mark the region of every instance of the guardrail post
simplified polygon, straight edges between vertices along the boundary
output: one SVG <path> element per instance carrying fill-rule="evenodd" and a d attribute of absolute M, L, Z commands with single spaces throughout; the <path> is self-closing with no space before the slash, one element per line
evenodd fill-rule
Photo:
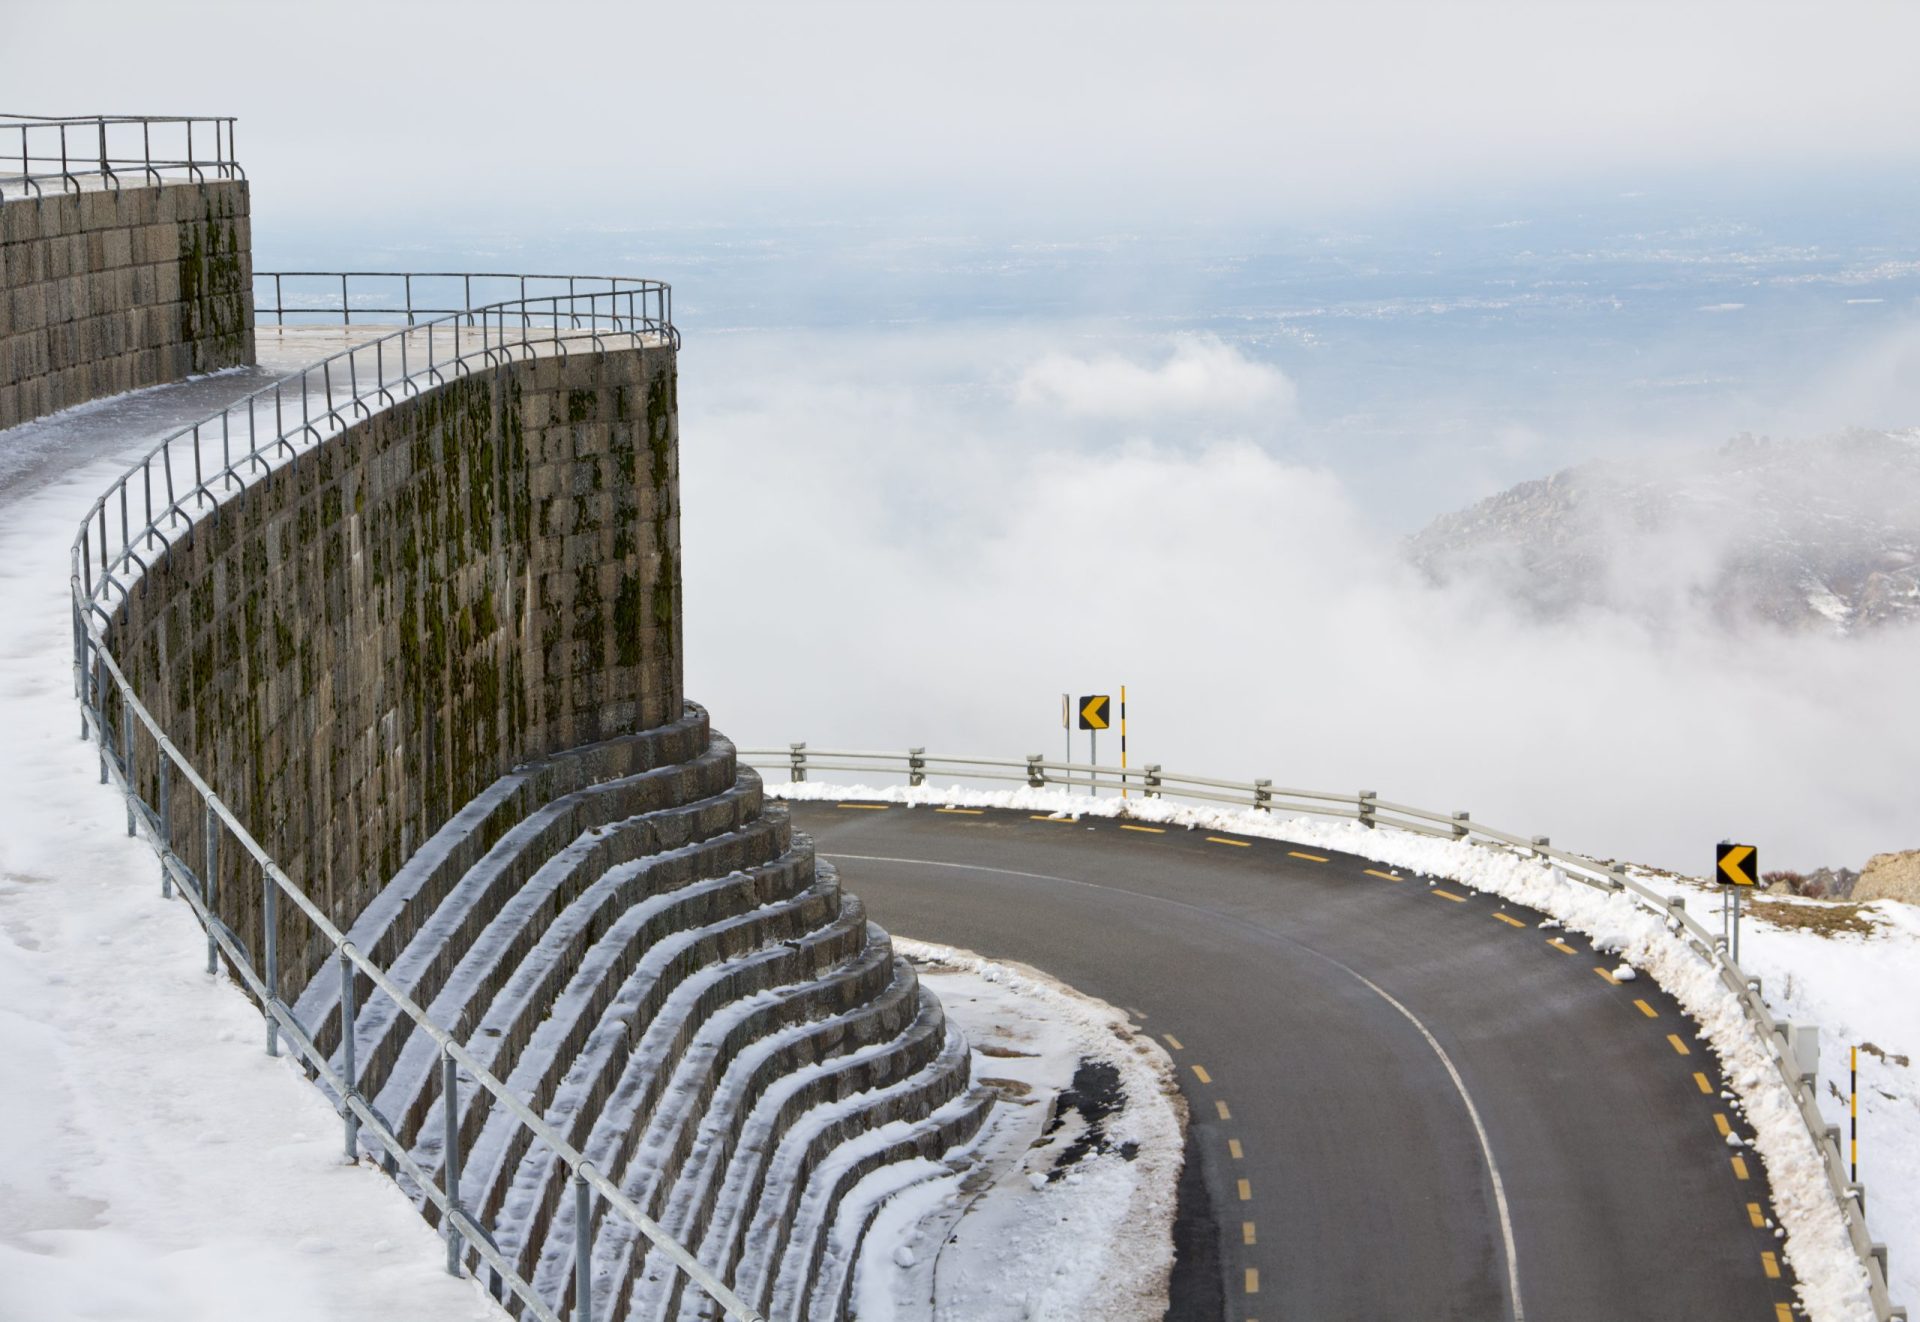
<path fill-rule="evenodd" d="M 1143 797 L 1162 797 L 1161 764 L 1147 764 L 1143 770 L 1144 780 Z"/>
<path fill-rule="evenodd" d="M 1377 825 L 1377 791 L 1363 790 L 1357 794 L 1359 823 L 1363 828 L 1374 829 Z"/>
<path fill-rule="evenodd" d="M 1452 813 L 1452 829 L 1453 839 L 1462 840 L 1466 839 L 1469 833 L 1470 813 L 1463 811 Z"/>
<path fill-rule="evenodd" d="M 924 784 L 925 778 L 924 772 L 926 763 L 924 747 L 909 748 L 908 757 L 909 781 L 911 786 L 920 786 Z"/>
<path fill-rule="evenodd" d="M 344 1151 L 347 1162 L 357 1162 L 358 1115 L 350 1105 L 355 1092 L 357 1079 L 355 1030 L 357 1015 L 355 1008 L 352 964 L 344 948 L 338 954 L 340 985 L 339 1013 L 342 1048 L 342 1113 L 344 1121 Z"/>
<path fill-rule="evenodd" d="M 1866 1208 L 1866 1195 L 1865 1186 L 1863 1182 L 1853 1181 L 1846 1186 L 1848 1195 L 1856 1201 L 1860 1209 L 1861 1214 L 1864 1218 Z"/>
<path fill-rule="evenodd" d="M 455 1215 L 459 1205 L 459 1167 L 458 1080 L 456 1063 L 451 1053 L 442 1048 L 443 1099 L 444 1187 L 447 1200 L 447 1245 L 446 1268 L 449 1275 L 459 1277 L 462 1273 L 460 1264 L 462 1240 Z"/>
<path fill-rule="evenodd" d="M 266 1003 L 263 1007 L 267 1023 L 267 1055 L 278 1056 L 278 1022 L 271 1009 L 278 996 L 277 967 L 277 890 L 271 875 L 263 864 L 261 871 L 263 886 L 263 939 L 266 997 Z"/>
<path fill-rule="evenodd" d="M 1545 856 L 1551 844 L 1550 838 L 1546 836 L 1534 836 L 1531 841 L 1532 850 L 1538 856 Z"/>
<path fill-rule="evenodd" d="M 575 1203 L 575 1241 L 574 1245 L 575 1295 L 574 1322 L 592 1322 L 591 1234 L 590 1229 L 591 1189 L 583 1174 L 576 1171 L 573 1183 Z"/>
<path fill-rule="evenodd" d="M 1888 1246 L 1882 1242 L 1872 1242 L 1869 1249 L 1870 1255 L 1878 1262 L 1882 1279 L 1889 1279 L 1888 1256 Z"/>
<path fill-rule="evenodd" d="M 1624 890 L 1626 885 L 1625 876 L 1625 864 L 1615 863 L 1609 867 L 1609 881 L 1613 890 Z"/>
<path fill-rule="evenodd" d="M 806 778 L 806 743 L 790 743 L 790 778 L 794 783 L 804 782 Z"/>
<path fill-rule="evenodd" d="M 1272 780 L 1267 778 L 1253 780 L 1253 807 L 1258 811 L 1271 812 L 1271 790 Z"/>
<path fill-rule="evenodd" d="M 1043 755 L 1026 755 L 1028 784 L 1032 788 L 1042 788 L 1045 784 L 1045 775 L 1043 765 Z"/>

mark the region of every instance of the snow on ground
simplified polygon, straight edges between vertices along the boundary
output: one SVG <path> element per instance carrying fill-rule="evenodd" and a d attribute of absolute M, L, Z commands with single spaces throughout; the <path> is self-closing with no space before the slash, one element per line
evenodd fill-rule
<path fill-rule="evenodd" d="M 341 1124 L 319 1093 L 289 1062 L 264 1055 L 264 1021 L 233 986 L 205 975 L 205 941 L 184 902 L 162 900 L 152 851 L 126 836 L 121 801 L 99 785 L 92 744 L 81 743 L 72 686 L 68 548 L 84 511 L 134 454 L 180 420 L 137 408 L 144 431 L 101 442 L 115 415 L 99 404 L 6 433 L 8 442 L 53 431 L 65 466 L 6 492 L 0 514 L 0 725 L 8 735 L 0 777 L 0 1138 L 0 1319 L 202 1320 L 430 1321 L 503 1317 L 471 1282 L 447 1277 L 437 1237 L 382 1173 L 341 1162 Z"/>
<path fill-rule="evenodd" d="M 1001 1093 L 975 1150 L 983 1163 L 958 1175 L 927 1162 L 926 1178 L 892 1197 L 876 1219 L 860 1258 L 853 1303 L 862 1322 L 931 1317 L 942 1322 L 998 1322 L 1047 1317 L 1144 1322 L 1164 1316 L 1172 1261 L 1172 1233 L 1186 1119 L 1170 1060 L 1124 1013 L 1023 966 L 895 937 L 895 948 L 907 956 L 972 1043 L 974 1078 Z"/>
<path fill-rule="evenodd" d="M 767 784 L 770 795 L 797 800 L 870 800 L 910 805 L 996 807 L 1079 816 L 1118 816 L 1328 847 L 1432 877 L 1444 877 L 1545 912 L 1656 979 L 1696 1021 L 1702 1038 L 1718 1056 L 1752 1132 L 1739 1135 L 1762 1159 L 1803 1307 L 1815 1322 L 1868 1322 L 1872 1317 L 1864 1269 L 1855 1255 L 1815 1147 L 1783 1082 L 1732 993 L 1665 920 L 1620 893 L 1590 889 L 1521 851 L 1360 826 L 1357 822 L 1281 817 L 1248 809 L 1198 807 L 1156 799 L 1079 796 L 1060 789 L 832 785 L 809 781 Z M 1860 1032 L 1891 1054 L 1862 1075 L 1877 1091 L 1863 1118 L 1863 1156 L 1880 1153 L 1861 1168 L 1869 1184 L 1868 1215 L 1873 1238 L 1889 1243 L 1896 1304 L 1915 1299 L 1919 1260 L 1920 1115 L 1912 1063 L 1920 1057 L 1920 1016 L 1913 1011 L 1920 978 L 1920 922 L 1894 901 L 1863 907 L 1883 917 L 1880 936 L 1835 947 L 1811 944 L 1830 939 L 1768 932 L 1750 941 L 1758 922 L 1742 928 L 1748 971 L 1761 973 L 1775 1018 L 1823 1019 L 1829 1032 Z M 1845 1116 L 1826 1086 L 1837 1075 L 1844 1089 L 1845 1061 L 1829 1037 L 1820 1072 L 1826 1115 L 1844 1128 Z M 1702 898 L 1695 893 L 1692 912 L 1702 914 Z M 1790 971 L 1795 985 L 1789 997 L 1784 982 Z M 1858 946 L 1878 947 L 1870 957 Z"/>

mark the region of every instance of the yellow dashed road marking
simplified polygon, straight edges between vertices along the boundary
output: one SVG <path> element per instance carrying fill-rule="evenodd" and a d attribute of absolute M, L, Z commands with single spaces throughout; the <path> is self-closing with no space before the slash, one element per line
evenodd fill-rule
<path fill-rule="evenodd" d="M 1526 923 L 1507 914 L 1497 912 L 1491 916 L 1497 920 L 1516 928 L 1526 928 Z"/>
<path fill-rule="evenodd" d="M 1198 1080 L 1203 1084 L 1210 1084 L 1212 1081 L 1210 1075 L 1204 1067 L 1196 1064 L 1191 1067 Z"/>
<path fill-rule="evenodd" d="M 1166 833 L 1165 828 L 1147 826 L 1125 823 L 1120 823 L 1120 829 L 1144 833 L 1162 834 Z"/>
<path fill-rule="evenodd" d="M 934 810 L 938 813 L 966 815 L 982 815 L 985 810 L 972 808 L 944 807 Z"/>
<path fill-rule="evenodd" d="M 1208 842 L 1236 847 L 1250 847 L 1251 842 L 1211 836 L 1205 838 Z"/>
<path fill-rule="evenodd" d="M 1770 1251 L 1763 1251 L 1761 1255 L 1763 1268 L 1768 1279 L 1778 1279 L 1781 1274 L 1776 1255 Z"/>
<path fill-rule="evenodd" d="M 1557 938 L 1549 938 L 1547 944 L 1564 953 L 1571 955 L 1578 953 L 1575 948 L 1567 944 L 1563 941 Z"/>
<path fill-rule="evenodd" d="M 1075 819 L 1068 817 L 1061 817 L 1038 814 L 1030 814 L 1031 820 L 1061 824 L 1076 824 Z"/>
<path fill-rule="evenodd" d="M 1765 1216 L 1761 1204 L 1755 1202 L 1747 1204 L 1747 1209 L 1751 1224 L 1753 1228 L 1765 1228 Z"/>
<path fill-rule="evenodd" d="M 1614 977 L 1612 973 L 1603 967 L 1595 967 L 1593 971 L 1611 985 L 1617 986 L 1621 984 L 1618 979 Z"/>
<path fill-rule="evenodd" d="M 1749 1179 L 1748 1168 L 1742 1156 L 1734 1155 L 1730 1158 L 1733 1171 L 1737 1179 L 1744 1181 Z"/>
<path fill-rule="evenodd" d="M 835 805 L 840 809 L 885 811 L 891 805 L 871 803 L 843 803 Z"/>
<path fill-rule="evenodd" d="M 1714 1120 L 1717 1131 L 1723 1139 L 1729 1136 L 1732 1131 L 1728 1120 L 1724 1113 L 1715 1113 Z"/>
<path fill-rule="evenodd" d="M 1183 1045 L 1173 1034 L 1163 1034 L 1163 1038 L 1172 1049 L 1177 1050 L 1184 1050 Z"/>
<path fill-rule="evenodd" d="M 1634 1002 L 1635 1006 L 1648 1018 L 1658 1018 L 1658 1012 L 1647 1002 L 1643 999 L 1636 999 Z"/>
<path fill-rule="evenodd" d="M 1257 1244 L 1255 1223 L 1251 1221 L 1244 1221 L 1242 1226 L 1243 1238 L 1243 1244 L 1251 1246 Z"/>
<path fill-rule="evenodd" d="M 1668 1034 L 1667 1039 L 1677 1054 L 1684 1056 L 1691 1054 L 1687 1045 L 1678 1035 Z"/>
<path fill-rule="evenodd" d="M 1249 1267 L 1245 1269 L 1245 1292 L 1249 1294 L 1257 1294 L 1259 1290 L 1259 1274 L 1257 1268 Z"/>
<path fill-rule="evenodd" d="M 1228 1144 L 1230 1157 L 1236 1160 L 1242 1159 L 1244 1155 L 1241 1143 L 1236 1139 L 1229 1139 Z"/>
<path fill-rule="evenodd" d="M 1231 1120 L 1231 1114 L 1227 1103 L 1223 1100 L 1216 1100 L 1216 1108 L 1218 1116 L 1222 1121 Z"/>
<path fill-rule="evenodd" d="M 1241 1179 L 1236 1182 L 1239 1201 L 1250 1201 L 1252 1196 L 1250 1181 L 1246 1179 Z"/>
<path fill-rule="evenodd" d="M 1465 897 L 1436 888 L 1429 892 L 1444 899 L 1456 902 L 1465 902 Z"/>
<path fill-rule="evenodd" d="M 1320 863 L 1328 862 L 1327 857 L 1298 851 L 1289 851 L 1289 856 L 1293 858 Z"/>
<path fill-rule="evenodd" d="M 1696 1072 L 1693 1076 L 1699 1091 L 1704 1095 L 1712 1095 L 1713 1089 L 1710 1081 L 1704 1073 Z"/>
<path fill-rule="evenodd" d="M 1403 879 L 1401 876 L 1388 872 L 1381 871 L 1373 869 L 1364 869 L 1365 874 L 1376 877 L 1392 881 L 1399 881 Z"/>
<path fill-rule="evenodd" d="M 1786 1303 L 1776 1303 L 1776 1322 L 1794 1322 L 1790 1305 Z"/>

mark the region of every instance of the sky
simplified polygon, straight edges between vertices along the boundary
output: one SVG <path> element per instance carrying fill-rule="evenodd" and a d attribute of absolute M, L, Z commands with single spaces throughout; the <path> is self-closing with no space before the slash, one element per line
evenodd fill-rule
<path fill-rule="evenodd" d="M 1438 590 L 1407 569 L 1398 540 L 1443 512 L 1575 463 L 1714 445 L 1739 432 L 1800 436 L 1920 426 L 1919 7 L 1911 3 L 834 4 L 34 3 L 4 0 L 10 47 L 85 54 L 9 65 L 8 111 L 234 114 L 252 191 L 259 268 L 612 271 L 671 279 L 680 330 L 688 688 L 741 743 L 897 747 L 1010 756 L 1060 749 L 1059 693 L 1130 690 L 1134 760 L 1312 788 L 1366 789 L 1604 854 L 1699 870 L 1707 843 L 1762 834 L 1768 866 L 1854 865 L 1881 849 L 1920 847 L 1920 638 L 1732 635 L 1702 612 L 1656 634 L 1628 612 L 1538 621 L 1472 584 Z"/>

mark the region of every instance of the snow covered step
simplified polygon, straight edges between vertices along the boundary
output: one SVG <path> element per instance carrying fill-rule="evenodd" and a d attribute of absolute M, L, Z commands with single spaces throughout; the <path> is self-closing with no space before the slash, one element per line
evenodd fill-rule
<path fill-rule="evenodd" d="M 733 785 L 721 794 L 640 814 L 616 823 L 577 820 L 591 807 L 593 816 L 630 800 L 627 794 L 639 784 L 638 778 L 594 788 L 592 805 L 568 801 L 551 817 L 545 810 L 524 822 L 464 876 L 388 967 L 389 975 L 419 1003 L 431 1005 L 446 986 L 459 961 L 482 942 L 483 934 L 503 912 L 519 917 L 513 901 L 527 893 L 546 864 L 558 858 L 562 867 L 548 877 L 557 883 L 576 875 L 579 863 L 642 856 L 738 830 L 744 822 L 757 835 L 785 835 L 785 818 L 772 814 L 756 819 L 757 796 Z M 374 994 L 361 1007 L 355 1025 L 363 1091 L 378 1094 L 413 1024 L 389 997 Z M 472 1026 L 437 1018 L 442 1026 L 465 1038 Z M 774 847 L 770 839 L 757 847 L 761 852 Z M 564 830 L 578 824 L 584 828 L 566 836 Z"/>
<path fill-rule="evenodd" d="M 605 1025 L 590 1037 L 579 1068 L 568 1075 L 546 1118 L 613 1180 L 623 1177 L 643 1118 L 700 1026 L 717 1013 L 784 983 L 813 979 L 863 950 L 867 920 L 857 899 L 842 903 L 837 878 L 825 867 L 800 901 L 769 907 L 709 930 L 696 942 L 661 942 L 671 950 L 648 952 L 642 968 L 664 954 L 630 1021 Z M 564 1256 L 572 1231 L 572 1202 L 558 1208 L 563 1172 L 548 1153 L 535 1146 L 519 1169 L 499 1214 L 499 1238 L 504 1248 L 512 1235 L 522 1252 L 522 1270 L 541 1268 L 547 1287 L 570 1289 Z M 538 1244 L 550 1235 L 552 1252 L 543 1262 Z"/>
<path fill-rule="evenodd" d="M 463 878 L 488 859 L 502 860 L 520 850 L 552 850 L 591 826 L 644 811 L 711 797 L 737 781 L 731 742 L 712 738 L 704 711 L 689 704 L 687 716 L 674 724 L 566 753 L 519 769 L 497 781 L 456 815 L 415 853 L 348 927 L 348 938 L 370 958 L 388 970 L 431 915 L 439 911 Z M 314 978 L 295 1004 L 298 1015 L 323 1051 L 338 1049 L 338 978 L 329 968 Z M 356 988 L 358 1004 L 365 1005 L 372 987 L 362 978 Z"/>
<path fill-rule="evenodd" d="M 865 943 L 854 957 L 825 976 L 775 988 L 725 1008 L 703 1024 L 648 1111 L 646 1121 L 619 1178 L 623 1192 L 656 1219 L 672 1193 L 688 1179 L 687 1160 L 704 1125 L 733 1129 L 742 1118 L 741 1105 L 756 1056 L 778 1060 L 781 1039 L 801 1035 L 853 1007 L 872 1007 L 897 980 L 889 946 L 877 929 L 868 927 Z M 621 1292 L 637 1241 L 633 1228 L 621 1222 L 603 1220 L 598 1227 L 595 1253 L 604 1278 L 615 1282 L 614 1297 Z M 726 1087 L 731 1063 L 746 1057 L 746 1068 Z M 895 1052 L 896 1041 L 889 1041 L 875 1051 Z M 763 1042 L 770 1045 L 764 1053 L 755 1051 Z"/>
<path fill-rule="evenodd" d="M 540 979 L 518 980 L 514 975 L 539 951 L 550 960 L 568 949 L 566 938 L 583 930 L 592 913 L 581 913 L 555 933 L 555 925 L 585 896 L 599 891 L 602 900 L 618 891 L 621 878 L 642 878 L 653 891 L 665 892 L 704 876 L 727 875 L 783 854 L 790 838 L 784 817 L 772 815 L 738 822 L 744 800 L 735 795 L 637 818 L 586 834 L 552 856 L 505 900 L 483 930 L 471 940 L 429 1005 L 430 1018 L 482 1049 L 488 1045 L 474 1030 L 502 995 L 540 988 Z M 381 1110 L 409 1141 L 419 1128 L 425 1108 L 439 1095 L 435 1045 L 383 999 L 361 1017 L 361 1049 L 368 1062 L 362 1083 L 370 1091 L 378 1084 Z M 662 848 L 664 834 L 681 835 L 691 818 L 697 833 L 730 823 L 734 827 L 675 848 Z M 386 1007 L 391 1030 L 382 1037 L 372 1013 Z M 444 967 L 446 951 L 423 951 L 434 970 Z M 400 1052 L 383 1084 L 381 1074 L 396 1044 Z M 408 969 L 416 948 L 410 947 L 398 968 Z M 438 979 L 429 971 L 416 984 L 425 988 Z"/>
<path fill-rule="evenodd" d="M 732 1105 L 713 1105 L 702 1119 L 698 1141 L 658 1218 L 670 1234 L 698 1248 L 702 1231 L 709 1231 L 707 1248 L 735 1241 L 729 1228 L 741 1224 L 761 1195 L 767 1159 L 795 1121 L 819 1107 L 840 1104 L 857 1094 L 913 1076 L 933 1063 L 946 1041 L 944 1017 L 938 1002 L 921 990 L 910 967 L 894 958 L 885 940 L 869 940 L 869 952 L 880 956 L 894 974 L 888 989 L 873 1005 L 799 1030 L 840 1029 L 830 1038 L 788 1042 L 776 1037 L 740 1055 L 716 1096 Z M 640 1270 L 638 1260 L 623 1256 L 612 1227 L 602 1233 L 596 1257 L 605 1266 L 603 1281 L 618 1298 L 630 1268 L 637 1276 L 629 1316 L 635 1320 L 671 1317 L 679 1292 L 679 1275 L 657 1261 Z M 827 1046 L 832 1046 L 809 1061 L 802 1052 Z"/>
<path fill-rule="evenodd" d="M 970 1088 L 967 1044 L 958 1031 L 947 1025 L 942 1051 L 936 1060 L 910 1078 L 811 1110 L 790 1128 L 769 1164 L 763 1190 L 740 1246 L 731 1281 L 742 1297 L 764 1309 L 772 1305 L 778 1283 L 810 1278 L 838 1196 L 869 1171 L 886 1162 L 914 1155 L 937 1157 L 972 1136 L 989 1102 L 986 1095 Z"/>

